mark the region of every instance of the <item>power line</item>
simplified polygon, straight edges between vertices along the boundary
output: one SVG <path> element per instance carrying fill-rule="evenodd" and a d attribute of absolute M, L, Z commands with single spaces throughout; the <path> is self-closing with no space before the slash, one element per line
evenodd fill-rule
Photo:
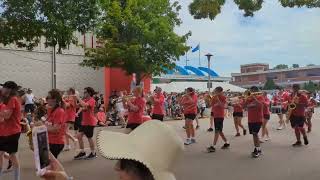
<path fill-rule="evenodd" d="M 51 61 L 47 61 L 42 59 L 39 59 L 31 57 L 26 56 L 12 52 L 9 51 L 10 54 L 16 55 L 27 59 L 39 62 L 46 63 L 53 63 Z M 78 64 L 76 65 L 80 64 L 80 62 L 76 63 L 70 63 L 56 62 L 58 64 L 70 64 L 68 65 Z"/>

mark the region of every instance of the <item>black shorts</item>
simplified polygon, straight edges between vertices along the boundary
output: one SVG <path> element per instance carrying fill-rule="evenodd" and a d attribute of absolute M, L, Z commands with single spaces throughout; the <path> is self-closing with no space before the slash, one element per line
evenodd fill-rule
<path fill-rule="evenodd" d="M 79 116 L 75 118 L 74 126 L 74 130 L 76 131 L 80 129 L 82 120 L 82 113 L 79 113 Z"/>
<path fill-rule="evenodd" d="M 270 120 L 270 114 L 265 114 L 264 117 L 265 120 Z"/>
<path fill-rule="evenodd" d="M 262 122 L 258 122 L 254 123 L 248 123 L 249 129 L 250 134 L 257 135 L 259 132 L 262 126 Z"/>
<path fill-rule="evenodd" d="M 196 114 L 184 114 L 185 120 L 195 120 L 196 118 Z"/>
<path fill-rule="evenodd" d="M 286 114 L 288 111 L 288 109 L 286 108 L 282 108 L 281 111 L 282 114 Z"/>
<path fill-rule="evenodd" d="M 10 154 L 12 154 L 18 152 L 18 147 L 19 143 L 20 133 L 18 133 L 13 135 L 7 136 L 0 136 L 0 151 L 6 152 Z"/>
<path fill-rule="evenodd" d="M 62 151 L 64 147 L 64 144 L 49 144 L 50 151 L 55 158 L 58 158 L 58 156 Z"/>
<path fill-rule="evenodd" d="M 95 126 L 80 126 L 79 128 L 79 132 L 81 132 L 88 138 L 92 138 L 94 133 L 94 130 Z"/>
<path fill-rule="evenodd" d="M 33 104 L 26 104 L 24 108 L 25 113 L 34 113 L 35 107 L 35 105 Z"/>
<path fill-rule="evenodd" d="M 223 130 L 223 126 L 224 118 L 214 118 L 214 122 L 215 132 L 222 132 Z"/>
<path fill-rule="evenodd" d="M 142 124 L 135 123 L 131 123 L 133 124 L 127 124 L 126 128 L 133 130 L 140 126 Z"/>
<path fill-rule="evenodd" d="M 306 118 L 302 116 L 296 116 L 292 115 L 290 118 L 291 127 L 294 128 L 300 127 L 300 128 L 304 127 L 304 125 Z"/>
<path fill-rule="evenodd" d="M 233 117 L 243 117 L 243 112 L 233 112 Z"/>
<path fill-rule="evenodd" d="M 155 120 L 158 120 L 163 121 L 164 117 L 164 115 L 156 114 L 152 114 L 152 117 L 151 118 Z"/>

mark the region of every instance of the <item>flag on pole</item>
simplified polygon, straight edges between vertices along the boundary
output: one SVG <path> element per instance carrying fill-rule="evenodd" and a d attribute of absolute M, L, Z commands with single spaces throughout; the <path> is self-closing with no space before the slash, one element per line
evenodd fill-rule
<path fill-rule="evenodd" d="M 193 53 L 200 50 L 200 44 L 199 44 L 194 48 L 192 50 Z"/>

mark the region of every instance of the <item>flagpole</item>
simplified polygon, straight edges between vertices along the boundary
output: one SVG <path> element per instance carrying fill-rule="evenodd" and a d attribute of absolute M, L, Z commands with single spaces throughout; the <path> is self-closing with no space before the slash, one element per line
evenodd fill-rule
<path fill-rule="evenodd" d="M 186 66 L 188 66 L 188 52 L 186 52 Z"/>
<path fill-rule="evenodd" d="M 199 67 L 201 67 L 201 63 L 200 59 L 201 47 L 199 42 Z"/>

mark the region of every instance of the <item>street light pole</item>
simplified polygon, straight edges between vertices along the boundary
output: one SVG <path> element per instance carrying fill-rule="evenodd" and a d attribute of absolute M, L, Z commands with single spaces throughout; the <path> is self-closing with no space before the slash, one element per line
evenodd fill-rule
<path fill-rule="evenodd" d="M 52 60 L 51 64 L 52 62 L 51 66 L 52 72 L 51 70 L 52 80 L 52 89 L 56 89 L 56 49 L 55 47 L 57 46 L 53 46 L 52 49 Z"/>
<path fill-rule="evenodd" d="M 208 85 L 207 85 L 209 93 L 212 91 L 210 91 L 211 89 L 211 77 L 209 72 L 208 75 Z M 205 55 L 207 57 L 208 63 L 208 68 L 210 71 L 210 60 L 213 55 L 209 53 Z"/>

